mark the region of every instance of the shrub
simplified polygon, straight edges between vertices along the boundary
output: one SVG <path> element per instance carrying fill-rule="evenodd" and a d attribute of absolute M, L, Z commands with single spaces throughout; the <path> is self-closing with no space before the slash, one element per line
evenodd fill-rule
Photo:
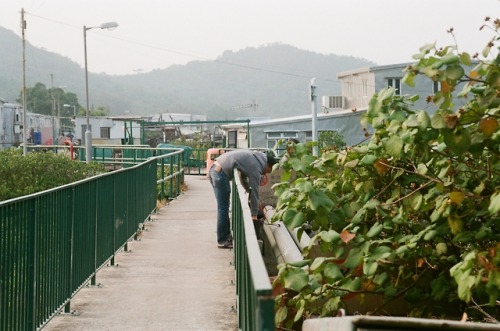
<path fill-rule="evenodd" d="M 280 219 L 290 228 L 299 228 L 299 235 L 306 231 L 312 235 L 312 244 L 304 253 L 307 259 L 302 264 L 281 264 L 274 284 L 285 287 L 285 292 L 276 298 L 277 309 L 276 320 L 278 326 L 285 327 L 313 315 L 334 316 L 345 304 L 346 298 L 353 295 L 362 298 L 370 294 L 378 295 L 385 300 L 370 312 L 379 315 L 391 301 L 404 299 L 413 309 L 405 313 L 414 316 L 439 316 L 450 302 L 462 302 L 463 307 L 457 306 L 454 317 L 467 313 L 470 318 L 491 322 L 499 320 L 497 307 L 500 294 L 500 133 L 498 126 L 500 115 L 500 56 L 481 61 L 466 53 L 459 53 L 454 46 L 438 49 L 433 44 L 422 48 L 415 64 L 407 68 L 404 82 L 411 85 L 416 75 L 423 75 L 440 82 L 441 90 L 427 99 L 439 107 L 432 116 L 422 110 L 411 110 L 413 97 L 396 96 L 392 88 L 384 89 L 373 96 L 361 123 L 374 129 L 373 137 L 365 144 L 340 151 L 328 150 L 318 157 L 311 156 L 311 144 L 289 144 L 284 165 L 284 183 L 276 187 L 278 201 L 275 219 Z M 464 85 L 455 97 L 465 99 L 465 105 L 454 111 L 453 93 L 460 83 Z M 314 246 L 320 247 L 321 252 L 310 255 Z M 492 46 L 492 41 L 483 53 L 485 58 Z M 496 32 L 500 22 L 496 20 L 493 27 Z M 293 171 L 296 179 L 288 183 Z"/>
<path fill-rule="evenodd" d="M 73 182 L 105 172 L 104 166 L 94 163 L 87 164 L 72 160 L 65 155 L 56 154 L 51 152 L 32 152 L 23 157 L 21 149 L 16 149 L 11 148 L 0 150 L 0 193 L 0 201 L 14 198 L 42 191 Z"/>

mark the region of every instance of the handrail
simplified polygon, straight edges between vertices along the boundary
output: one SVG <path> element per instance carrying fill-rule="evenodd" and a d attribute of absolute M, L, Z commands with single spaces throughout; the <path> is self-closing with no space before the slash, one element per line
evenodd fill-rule
<path fill-rule="evenodd" d="M 32 331 L 41 329 L 60 311 L 70 312 L 71 299 L 86 284 L 97 285 L 96 273 L 108 263 L 113 265 L 115 256 L 122 249 L 127 250 L 128 241 L 136 238 L 143 224 L 156 209 L 157 187 L 157 164 L 176 156 L 178 152 L 150 158 L 141 163 L 41 192 L 0 202 L 0 331 L 21 330 Z M 176 194 L 180 193 L 180 180 L 177 179 Z M 179 178 L 182 171 L 176 171 L 175 176 Z"/>
<path fill-rule="evenodd" d="M 237 304 L 239 330 L 274 330 L 274 300 L 271 283 L 258 244 L 250 209 L 248 205 L 245 201 L 247 196 L 240 179 L 239 171 L 235 170 L 232 193 L 232 221 L 234 241 Z"/>

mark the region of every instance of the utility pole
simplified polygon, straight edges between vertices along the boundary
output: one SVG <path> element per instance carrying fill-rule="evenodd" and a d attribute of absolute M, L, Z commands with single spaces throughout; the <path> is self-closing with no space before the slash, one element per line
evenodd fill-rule
<path fill-rule="evenodd" d="M 317 99 L 315 78 L 311 78 L 310 89 L 311 106 L 312 118 L 312 141 L 317 143 L 318 142 L 317 131 Z M 314 156 L 318 156 L 318 146 L 314 146 L 313 149 L 313 154 Z"/>
<path fill-rule="evenodd" d="M 22 91 L 23 113 L 22 115 L 23 119 L 23 127 L 22 131 L 23 143 L 23 155 L 26 156 L 27 152 L 27 140 L 26 136 L 27 128 L 27 121 L 26 90 L 26 69 L 25 46 L 25 36 L 26 22 L 24 16 L 25 11 L 22 7 L 21 13 L 21 18 L 22 40 L 23 57 L 22 62 L 22 70 L 23 74 L 22 81 Z"/>

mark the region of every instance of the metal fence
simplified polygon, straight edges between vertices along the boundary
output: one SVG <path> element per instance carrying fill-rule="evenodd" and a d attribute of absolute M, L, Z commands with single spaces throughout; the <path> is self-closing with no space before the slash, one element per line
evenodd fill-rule
<path fill-rule="evenodd" d="M 237 170 L 235 170 L 232 193 L 232 222 L 235 247 L 234 245 L 236 277 L 236 287 L 238 314 L 238 322 L 240 330 L 275 330 L 274 321 L 274 298 L 272 292 L 272 288 L 259 246 L 250 210 L 248 203 L 241 201 L 247 198 Z"/>
<path fill-rule="evenodd" d="M 168 181 L 175 192 L 180 193 L 180 176 L 183 172 L 180 165 L 171 159 L 183 154 L 180 151 L 148 159 L 139 164 L 31 195 L 0 202 L 0 331 L 21 330 L 26 331 L 40 329 L 61 310 L 69 312 L 71 299 L 86 284 L 96 285 L 96 274 L 106 263 L 114 264 L 114 256 L 123 249 L 127 250 L 127 242 L 134 238 L 156 207 L 158 187 Z M 164 169 L 166 163 L 172 168 L 166 176 L 158 168 Z"/>

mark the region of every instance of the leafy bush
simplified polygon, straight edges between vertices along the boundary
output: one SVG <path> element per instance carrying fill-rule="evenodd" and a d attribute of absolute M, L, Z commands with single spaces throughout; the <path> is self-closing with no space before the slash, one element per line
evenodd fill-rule
<path fill-rule="evenodd" d="M 405 83 L 412 85 L 415 75 L 424 75 L 440 83 L 441 90 L 427 99 L 439 107 L 432 116 L 422 110 L 411 110 L 411 104 L 415 97 L 396 96 L 392 88 L 384 89 L 372 97 L 367 111 L 361 122 L 375 130 L 368 143 L 341 151 L 328 150 L 318 157 L 312 156 L 310 144 L 289 144 L 283 177 L 284 183 L 276 187 L 278 198 L 275 219 L 281 219 L 290 229 L 299 228 L 299 235 L 305 231 L 312 235 L 312 244 L 304 253 L 307 259 L 301 264 L 281 264 L 274 285 L 286 290 L 276 297 L 277 310 L 276 321 L 278 326 L 290 328 L 294 323 L 311 316 L 334 316 L 349 296 L 356 295 L 361 299 L 373 295 L 382 297 L 384 301 L 372 310 L 372 314 L 381 314 L 390 302 L 404 299 L 414 309 L 406 313 L 413 316 L 434 316 L 449 313 L 437 308 L 448 308 L 448 302 L 461 302 L 452 313 L 456 318 L 466 312 L 470 318 L 497 323 L 500 290 L 500 133 L 498 122 L 500 118 L 500 57 L 497 53 L 492 60 L 472 61 L 475 56 L 458 52 L 455 47 L 437 49 L 433 44 L 422 48 L 415 64 L 406 69 Z M 459 84 L 463 87 L 456 97 L 465 100 L 465 105 L 453 112 L 454 92 Z M 497 33 L 483 53 L 485 59 L 498 37 Z M 492 27 L 496 32 L 500 24 L 497 19 Z M 289 183 L 293 173 L 296 179 Z"/>
<path fill-rule="evenodd" d="M 0 193 L 0 201 L 31 194 L 73 182 L 105 172 L 104 166 L 96 163 L 86 164 L 69 159 L 66 155 L 57 154 L 50 152 L 32 152 L 23 157 L 21 149 L 16 149 L 11 148 L 0 150 Z"/>

